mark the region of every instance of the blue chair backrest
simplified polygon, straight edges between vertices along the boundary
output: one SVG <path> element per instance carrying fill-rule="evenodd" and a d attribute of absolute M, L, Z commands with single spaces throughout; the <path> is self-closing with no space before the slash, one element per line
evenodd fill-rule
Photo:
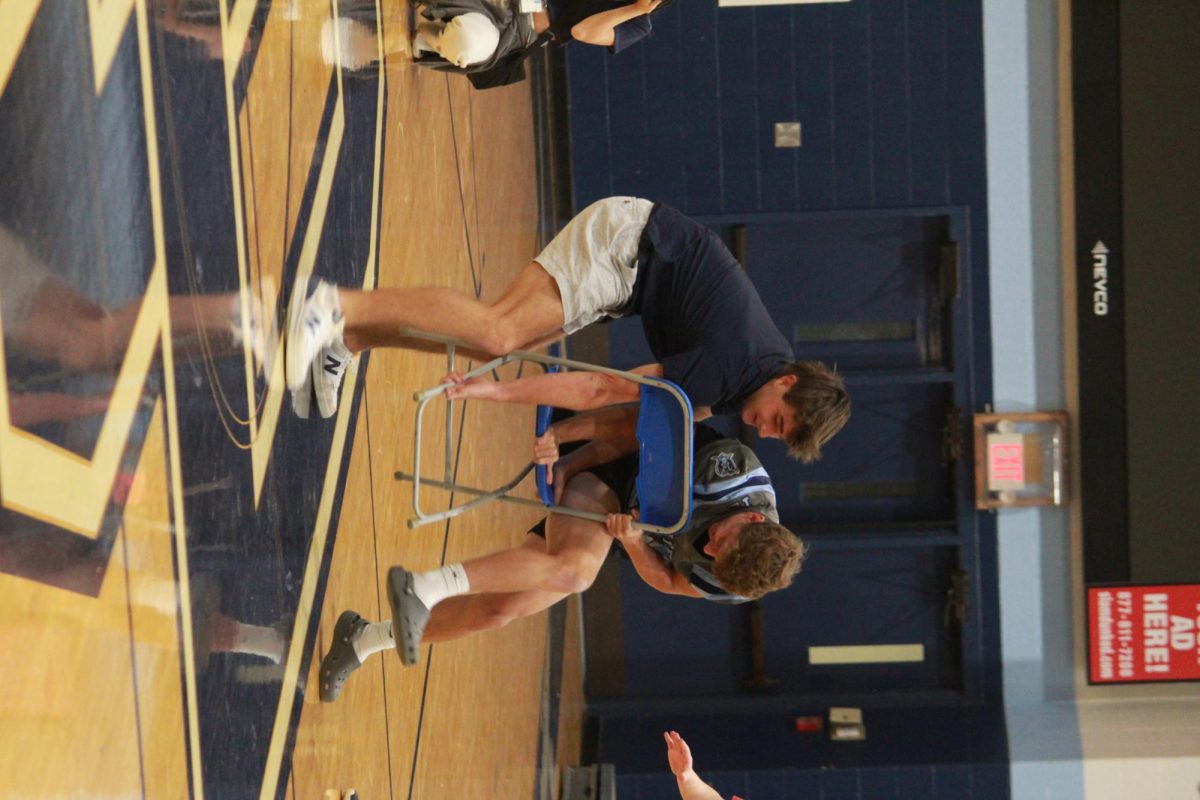
<path fill-rule="evenodd" d="M 640 507 L 640 520 L 645 523 L 669 527 L 677 521 L 682 513 L 685 499 L 692 492 L 692 474 L 685 474 L 684 465 L 692 462 L 693 431 L 685 422 L 683 409 L 677 399 L 668 391 L 658 386 L 643 384 L 640 389 L 640 405 L 637 434 L 640 443 L 639 456 L 639 471 L 636 483 Z M 679 390 L 688 405 L 688 416 L 691 417 L 691 405 L 685 393 Z"/>
<path fill-rule="evenodd" d="M 535 468 L 535 478 L 539 497 L 545 505 L 550 506 L 554 504 L 554 487 L 547 483 L 547 467 L 538 464 Z M 540 437 L 551 425 L 552 407 L 538 405 L 535 426 L 535 434 Z"/>

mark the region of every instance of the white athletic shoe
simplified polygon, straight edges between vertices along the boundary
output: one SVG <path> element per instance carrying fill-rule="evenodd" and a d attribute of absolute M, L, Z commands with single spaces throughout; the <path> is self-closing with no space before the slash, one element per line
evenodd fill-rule
<path fill-rule="evenodd" d="M 338 298 L 337 287 L 333 284 L 310 275 L 306 280 L 300 278 L 293 290 L 288 311 L 285 369 L 286 382 L 289 389 L 295 391 L 310 379 L 310 365 L 321 350 L 336 342 L 340 344 L 344 321 Z"/>
<path fill-rule="evenodd" d="M 293 411 L 298 417 L 306 419 L 310 416 L 313 396 L 313 384 L 311 375 L 306 375 L 306 379 L 299 389 L 290 390 Z"/>
<path fill-rule="evenodd" d="M 340 385 L 346 370 L 353 356 L 339 339 L 320 351 L 311 365 L 312 390 L 316 399 L 318 410 L 322 418 L 329 418 L 337 412 Z"/>

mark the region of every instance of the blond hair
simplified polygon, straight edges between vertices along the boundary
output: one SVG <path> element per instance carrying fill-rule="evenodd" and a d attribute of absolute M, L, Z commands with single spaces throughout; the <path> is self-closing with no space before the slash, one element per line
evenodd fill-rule
<path fill-rule="evenodd" d="M 800 538 L 780 524 L 765 521 L 746 525 L 740 533 L 736 547 L 731 548 L 718 557 L 714 565 L 714 574 L 726 591 L 755 600 L 770 592 L 787 587 L 800 569 L 807 554 L 807 546 Z"/>

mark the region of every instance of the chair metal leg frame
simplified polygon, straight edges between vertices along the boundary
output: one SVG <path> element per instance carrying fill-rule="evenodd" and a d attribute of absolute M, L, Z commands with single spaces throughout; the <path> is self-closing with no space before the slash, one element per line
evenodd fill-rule
<path fill-rule="evenodd" d="M 418 405 L 414 426 L 414 465 L 412 474 L 396 470 L 394 479 L 413 483 L 413 517 L 407 522 L 410 529 L 455 517 L 482 504 L 495 500 L 542 508 L 555 513 L 601 522 L 607 521 L 605 515 L 559 506 L 546 506 L 540 501 L 508 495 L 535 467 L 532 461 L 511 480 L 496 489 L 488 490 L 467 486 L 453 481 L 451 468 L 453 428 L 452 405 L 448 408 L 446 428 L 446 459 L 444 480 L 438 481 L 421 475 L 421 448 L 423 417 L 426 407 L 431 400 L 445 393 L 452 384 L 447 383 L 416 392 L 413 396 Z M 615 369 L 533 352 L 517 350 L 491 360 L 463 374 L 464 381 L 485 374 L 513 361 L 524 361 L 548 366 L 555 365 L 569 369 L 604 373 L 664 390 L 678 401 L 684 413 L 684 424 L 690 429 L 692 418 L 690 403 L 679 389 L 667 382 Z M 473 500 L 440 512 L 426 514 L 420 507 L 420 488 L 423 483 L 436 488 L 476 495 Z M 649 532 L 669 534 L 679 531 L 691 516 L 691 490 L 683 492 L 683 509 L 678 522 L 668 526 L 635 522 L 632 527 Z M 447 346 L 449 369 L 453 371 L 455 346 L 465 346 L 460 340 L 404 328 L 401 332 L 405 337 L 441 343 Z M 692 473 L 692 453 L 688 447 L 684 454 L 683 473 L 689 480 Z"/>

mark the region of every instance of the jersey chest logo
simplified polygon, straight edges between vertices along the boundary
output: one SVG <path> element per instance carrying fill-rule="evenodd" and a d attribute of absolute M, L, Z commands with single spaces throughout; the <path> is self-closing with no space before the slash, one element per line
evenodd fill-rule
<path fill-rule="evenodd" d="M 733 453 L 720 453 L 713 457 L 714 465 L 714 470 L 717 476 L 723 478 L 728 478 L 737 475 L 739 471 Z"/>

